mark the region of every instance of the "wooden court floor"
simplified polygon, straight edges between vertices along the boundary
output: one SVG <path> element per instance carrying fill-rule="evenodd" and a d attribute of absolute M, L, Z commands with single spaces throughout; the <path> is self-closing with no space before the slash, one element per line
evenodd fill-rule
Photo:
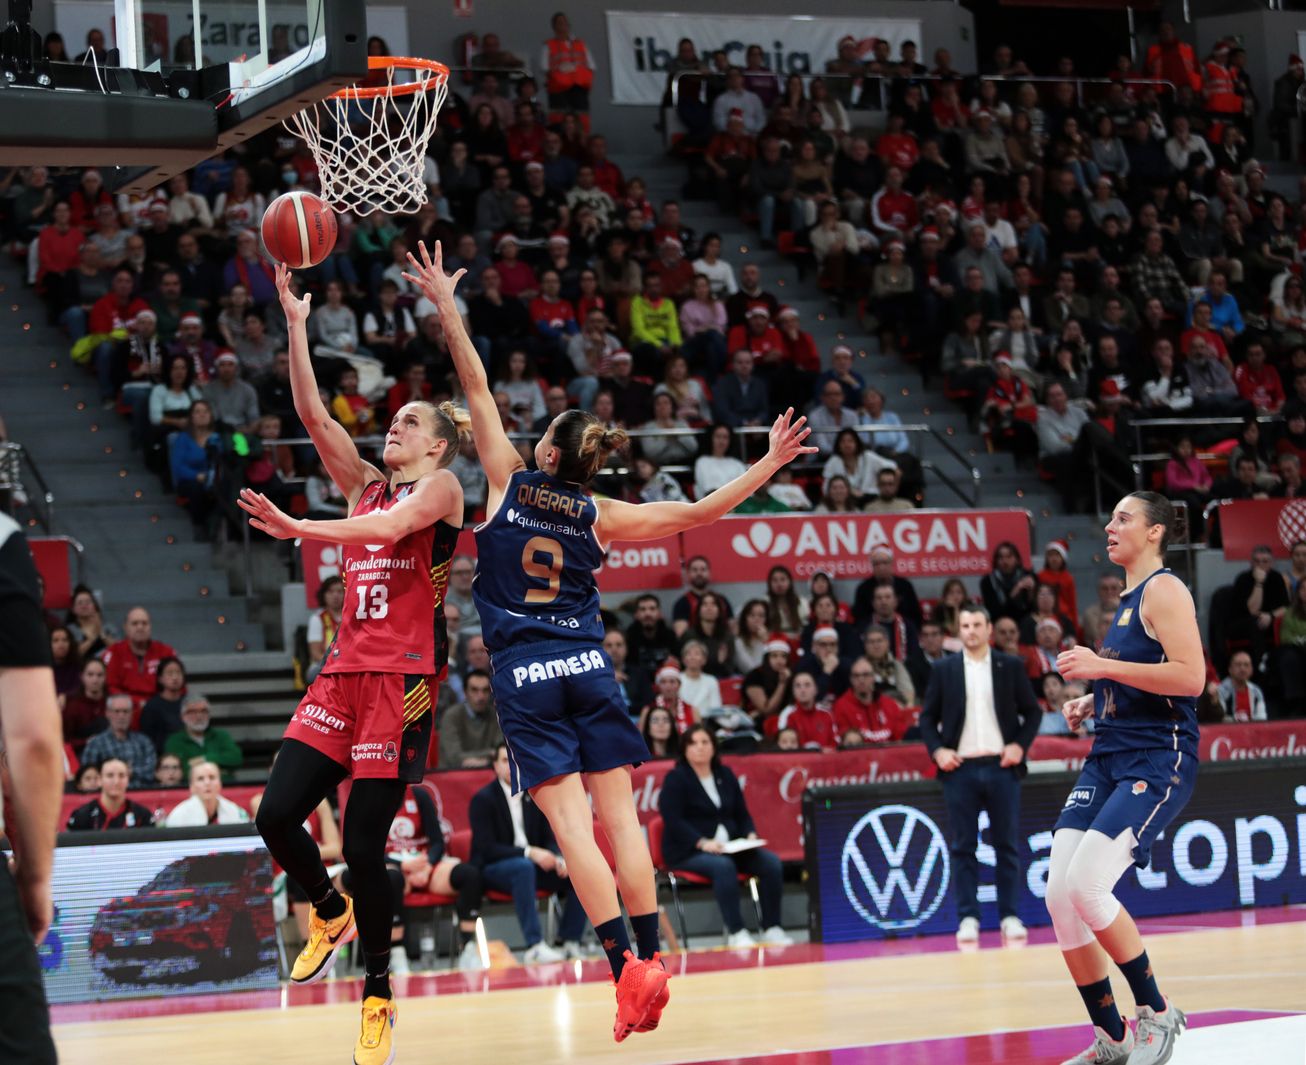
<path fill-rule="evenodd" d="M 1082 1008 L 1052 942 L 1013 950 L 987 945 L 983 949 L 974 953 L 934 952 L 782 964 L 773 952 L 730 952 L 739 967 L 695 972 L 697 954 L 671 960 L 685 969 L 672 979 L 673 999 L 659 1030 L 614 1046 L 610 1033 L 614 1004 L 610 987 L 594 982 L 475 993 L 410 996 L 399 977 L 398 1062 L 527 1063 L 545 1065 L 622 1060 L 633 1065 L 655 1065 L 893 1043 L 898 1044 L 1083 1023 Z M 60 1061 L 67 1065 L 103 1065 L 110 1062 L 210 1065 L 257 1062 L 315 1065 L 349 1061 L 359 1013 L 353 1000 L 327 1004 L 56 1024 Z M 1249 927 L 1198 928 L 1148 937 L 1148 947 L 1164 990 L 1189 1013 L 1221 1010 L 1306 1011 L 1306 912 L 1296 921 Z M 1124 1012 L 1130 1012 L 1127 986 L 1117 973 L 1114 982 Z M 920 1062 L 940 1059 L 922 1052 Z"/>

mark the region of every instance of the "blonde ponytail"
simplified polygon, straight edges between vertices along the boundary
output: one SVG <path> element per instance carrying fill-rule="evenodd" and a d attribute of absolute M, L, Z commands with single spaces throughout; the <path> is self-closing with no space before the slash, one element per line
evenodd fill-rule
<path fill-rule="evenodd" d="M 421 400 L 416 403 L 431 415 L 431 430 L 437 440 L 445 440 L 447 445 L 439 464 L 440 468 L 446 468 L 451 464 L 459 453 L 462 442 L 471 437 L 471 418 L 468 411 L 448 401 L 442 402 L 438 406 L 426 400 Z"/>

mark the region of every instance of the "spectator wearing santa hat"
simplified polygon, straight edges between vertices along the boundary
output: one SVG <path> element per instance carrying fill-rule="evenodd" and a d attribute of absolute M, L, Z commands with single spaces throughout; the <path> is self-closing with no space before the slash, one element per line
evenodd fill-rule
<path fill-rule="evenodd" d="M 758 729 L 768 736 L 776 731 L 774 723 L 769 724 L 792 699 L 792 671 L 791 666 L 792 646 L 782 633 L 772 633 L 764 645 L 765 654 L 761 664 L 746 674 L 742 683 L 744 709 L 753 719 Z"/>
<path fill-rule="evenodd" d="M 756 137 L 747 130 L 743 111 L 737 108 L 729 111 L 724 129 L 714 135 L 702 158 L 714 175 L 717 204 L 722 212 L 733 215 L 737 213 L 753 162 L 757 155 Z"/>
<path fill-rule="evenodd" d="M 850 684 L 848 665 L 840 658 L 840 633 L 833 625 L 820 625 L 812 631 L 810 650 L 798 660 L 795 676 L 805 673 L 810 674 L 816 683 L 818 699 L 837 698 L 847 691 Z"/>
<path fill-rule="evenodd" d="M 873 268 L 868 331 L 878 331 L 882 354 L 896 354 L 906 338 L 911 321 L 914 298 L 915 278 L 913 269 L 906 261 L 906 246 L 902 240 L 894 238 L 886 246 L 886 259 Z"/>
<path fill-rule="evenodd" d="M 1057 611 L 1069 619 L 1079 618 L 1075 580 L 1068 570 L 1069 543 L 1063 539 L 1053 539 L 1045 546 L 1044 566 L 1037 576 L 1038 583 L 1052 586 L 1057 592 Z"/>
<path fill-rule="evenodd" d="M 699 723 L 700 717 L 698 710 L 683 699 L 681 692 L 683 678 L 677 659 L 669 658 L 659 668 L 654 676 L 655 694 L 652 702 L 642 709 L 637 725 L 642 732 L 649 714 L 656 709 L 666 710 L 671 716 L 677 732 L 682 735 L 692 726 Z"/>
<path fill-rule="evenodd" d="M 726 76 L 726 88 L 713 102 L 712 116 L 714 128 L 719 131 L 727 131 L 731 117 L 738 116 L 743 131 L 754 136 L 763 129 L 767 120 L 766 109 L 757 94 L 745 88 L 744 73 L 737 67 L 731 67 Z"/>
<path fill-rule="evenodd" d="M 798 310 L 792 306 L 784 305 L 780 309 L 775 321 L 781 336 L 785 362 L 782 370 L 778 376 L 773 376 L 772 383 L 779 395 L 810 395 L 821 369 L 821 358 L 812 334 L 802 329 Z"/>
<path fill-rule="evenodd" d="M 693 265 L 685 255 L 683 242 L 677 237 L 668 233 L 657 239 L 657 256 L 644 267 L 644 277 L 657 276 L 661 278 L 663 294 L 672 300 L 681 301 L 690 296 L 695 276 Z"/>

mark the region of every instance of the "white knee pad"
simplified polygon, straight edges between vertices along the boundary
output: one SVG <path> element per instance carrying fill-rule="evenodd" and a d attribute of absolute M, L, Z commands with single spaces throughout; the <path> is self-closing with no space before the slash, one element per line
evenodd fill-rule
<path fill-rule="evenodd" d="M 1061 951 L 1070 951 L 1087 945 L 1095 939 L 1093 932 L 1080 917 L 1073 903 L 1067 875 L 1074 857 L 1085 836 L 1085 831 L 1064 828 L 1054 832 L 1045 901 Z"/>
<path fill-rule="evenodd" d="M 1132 829 L 1125 829 L 1113 839 L 1091 828 L 1084 836 L 1075 851 L 1066 874 L 1070 898 L 1075 910 L 1084 923 L 1095 932 L 1105 929 L 1115 920 L 1122 906 L 1112 893 L 1115 883 L 1133 863 L 1133 852 L 1137 843 Z"/>

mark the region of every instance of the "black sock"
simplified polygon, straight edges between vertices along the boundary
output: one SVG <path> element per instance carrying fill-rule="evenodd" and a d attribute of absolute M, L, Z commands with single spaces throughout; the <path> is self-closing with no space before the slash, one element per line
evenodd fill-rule
<path fill-rule="evenodd" d="M 630 950 L 630 942 L 624 919 L 619 915 L 613 919 L 594 926 L 596 934 L 609 960 L 614 979 L 619 981 L 625 964 L 624 954 Z"/>
<path fill-rule="evenodd" d="M 652 913 L 631 916 L 630 922 L 634 931 L 637 948 L 638 958 L 646 960 L 651 959 L 660 948 L 659 931 L 659 916 L 656 910 Z"/>
<path fill-rule="evenodd" d="M 346 903 L 344 898 L 332 885 L 328 877 L 315 887 L 306 890 L 306 894 L 310 900 L 317 915 L 324 920 L 333 920 L 343 915 L 346 909 Z"/>
<path fill-rule="evenodd" d="M 392 995 L 389 977 L 389 967 L 391 950 L 375 953 L 369 952 L 365 953 L 365 982 L 363 992 L 364 998 L 377 997 L 389 1000 Z"/>
<path fill-rule="evenodd" d="M 1163 1012 L 1166 1008 L 1166 1001 L 1159 991 L 1146 951 L 1136 958 L 1126 963 L 1117 963 L 1118 967 L 1129 983 L 1136 1005 L 1146 1005 L 1158 1012 Z"/>
<path fill-rule="evenodd" d="M 1112 993 L 1109 977 L 1090 985 L 1079 985 L 1078 988 L 1093 1024 L 1102 1029 L 1113 1039 L 1119 1041 L 1124 1037 L 1125 1023 L 1117 1007 Z"/>

